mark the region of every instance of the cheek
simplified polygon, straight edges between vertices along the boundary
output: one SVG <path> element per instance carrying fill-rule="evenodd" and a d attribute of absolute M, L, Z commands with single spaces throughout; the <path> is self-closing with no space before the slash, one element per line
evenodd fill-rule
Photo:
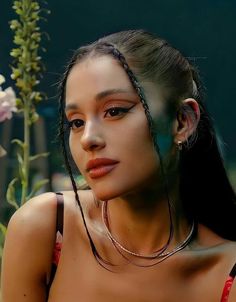
<path fill-rule="evenodd" d="M 142 115 L 137 122 L 137 123 L 133 129 L 131 129 L 131 132 L 130 137 L 131 137 L 130 141 L 128 145 L 133 149 L 135 149 L 136 153 L 151 152 L 153 151 L 153 144 L 151 136 L 148 125 L 147 120 L 145 114 L 144 116 Z M 128 130 L 129 129 L 125 130 L 128 131 Z"/>
<path fill-rule="evenodd" d="M 81 163 L 83 159 L 83 155 L 80 143 L 80 139 L 78 135 L 71 133 L 70 132 L 69 139 L 69 146 L 70 152 L 75 163 L 79 170 L 81 170 Z"/>
<path fill-rule="evenodd" d="M 137 143 L 135 152 L 133 156 L 134 159 L 133 164 L 133 168 L 135 172 L 136 170 L 137 175 L 143 174 L 145 176 L 143 177 L 153 174 L 158 168 L 159 159 L 154 147 L 153 143 L 150 137 L 151 136 L 143 136 L 143 139 Z"/>
<path fill-rule="evenodd" d="M 121 131 L 119 136 L 117 136 L 117 149 L 119 149 L 122 154 L 125 161 L 129 168 L 138 173 L 142 172 L 144 168 L 147 171 L 147 167 L 153 169 L 159 161 L 156 151 L 155 151 L 152 139 L 150 133 L 146 117 L 143 113 L 142 115 L 136 117 L 135 123 L 133 123 L 128 126 Z"/>

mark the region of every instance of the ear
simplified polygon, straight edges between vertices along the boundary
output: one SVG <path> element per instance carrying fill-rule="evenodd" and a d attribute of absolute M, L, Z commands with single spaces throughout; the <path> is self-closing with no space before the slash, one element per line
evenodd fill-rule
<path fill-rule="evenodd" d="M 197 127 L 198 123 L 200 119 L 200 110 L 198 102 L 194 99 L 193 98 L 189 98 L 184 100 L 183 100 L 177 113 L 176 122 L 174 126 L 174 140 L 177 145 L 179 141 L 180 142 L 186 142 L 190 136 L 194 133 Z"/>

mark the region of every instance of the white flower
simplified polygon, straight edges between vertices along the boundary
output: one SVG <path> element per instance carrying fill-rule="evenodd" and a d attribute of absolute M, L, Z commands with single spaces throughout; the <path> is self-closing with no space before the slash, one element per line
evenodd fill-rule
<path fill-rule="evenodd" d="M 16 112 L 17 111 L 16 104 L 16 98 L 14 90 L 10 87 L 9 87 L 3 91 L 0 91 L 0 122 L 2 122 L 7 119 L 11 119 L 12 117 L 12 112 Z M 0 83 L 1 81 L 1 74 L 0 76 Z"/>

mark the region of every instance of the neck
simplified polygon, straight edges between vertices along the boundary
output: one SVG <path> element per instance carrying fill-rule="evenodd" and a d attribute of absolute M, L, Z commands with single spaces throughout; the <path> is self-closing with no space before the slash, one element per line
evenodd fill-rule
<path fill-rule="evenodd" d="M 150 254 L 154 251 L 159 249 L 166 244 L 170 235 L 171 219 L 174 227 L 174 235 L 168 248 L 171 249 L 184 240 L 189 231 L 189 227 L 181 209 L 181 205 L 179 201 L 176 197 L 178 193 L 176 188 L 169 192 L 169 201 L 165 192 L 157 192 L 157 190 L 149 187 L 148 190 L 143 190 L 140 192 L 126 194 L 125 196 L 113 199 L 107 202 L 107 212 L 109 224 L 112 235 L 128 249 L 141 254 Z M 171 202 L 171 207 L 168 206 Z"/>

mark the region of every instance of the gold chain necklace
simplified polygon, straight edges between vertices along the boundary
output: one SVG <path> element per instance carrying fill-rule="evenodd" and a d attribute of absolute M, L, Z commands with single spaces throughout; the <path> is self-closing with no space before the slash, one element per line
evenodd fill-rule
<path fill-rule="evenodd" d="M 103 201 L 102 206 L 102 218 L 106 231 L 108 237 L 111 241 L 112 243 L 120 253 L 122 256 L 123 254 L 119 251 L 121 250 L 126 253 L 133 256 L 140 258 L 148 259 L 152 260 L 153 259 L 161 259 L 158 263 L 162 261 L 176 253 L 186 247 L 192 238 L 195 228 L 195 224 L 193 220 L 193 222 L 189 232 L 185 239 L 171 251 L 165 252 L 169 244 L 169 243 L 157 251 L 151 254 L 147 255 L 142 254 L 131 251 L 123 246 L 111 233 L 109 226 L 108 220 L 107 209 L 107 201 Z M 126 257 L 125 258 L 128 260 Z"/>

